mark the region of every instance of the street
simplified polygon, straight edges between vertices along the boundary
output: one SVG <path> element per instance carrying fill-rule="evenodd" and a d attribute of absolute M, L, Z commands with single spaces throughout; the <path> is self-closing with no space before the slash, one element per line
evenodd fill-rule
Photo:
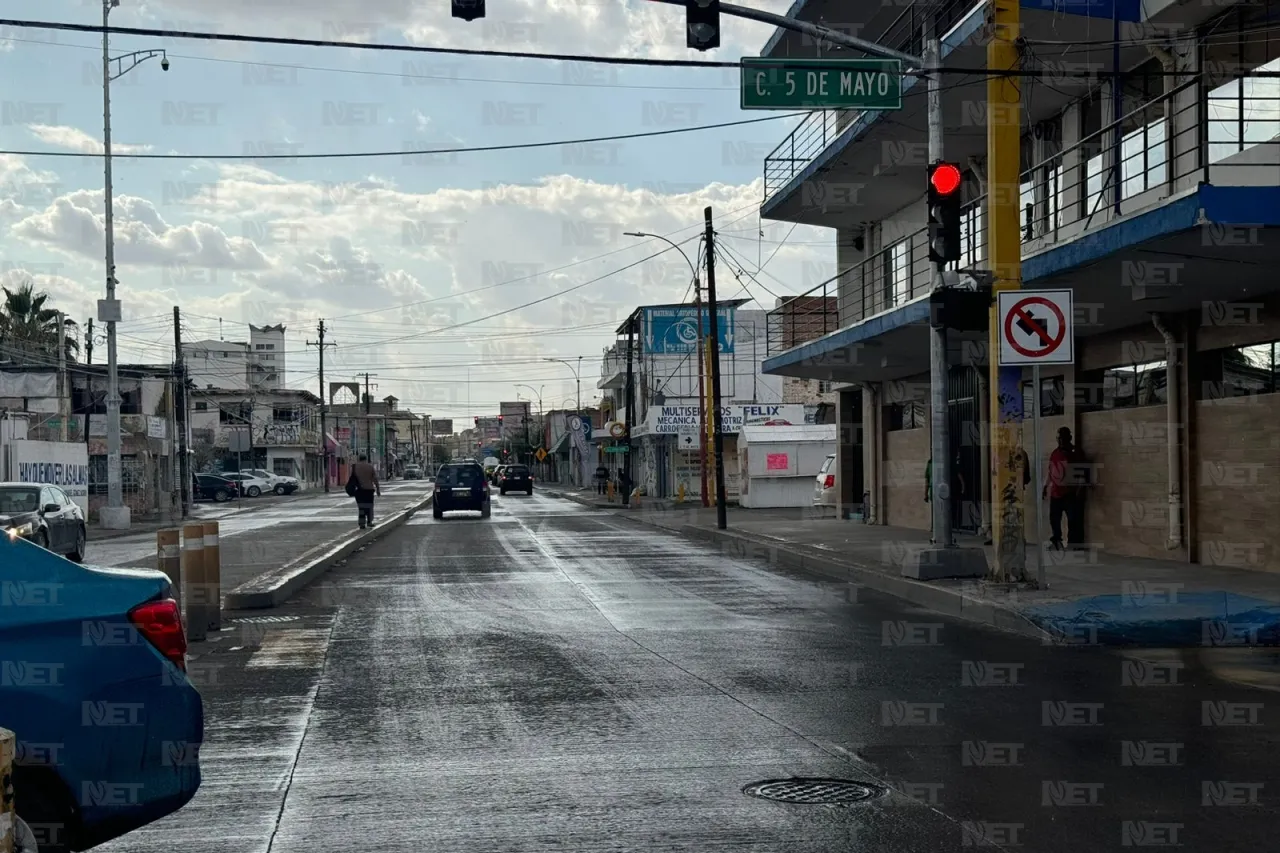
<path fill-rule="evenodd" d="M 1274 826 L 1275 681 L 1247 687 L 1206 669 L 1207 656 L 1044 646 L 1030 639 L 978 629 L 866 592 L 786 573 L 765 562 L 732 560 L 707 547 L 545 494 L 493 496 L 493 518 L 420 515 L 371 546 L 280 610 L 243 613 L 216 642 L 193 645 L 191 671 L 206 700 L 204 783 L 195 800 L 176 814 L 98 849 L 106 851 L 527 851 L 534 850 L 935 851 L 987 845 L 1064 853 L 1175 843 L 1194 850 L 1264 849 Z M 745 785 L 796 776 L 852 780 L 887 792 L 846 806 L 783 804 L 745 795 Z M 1237 658 L 1237 668 L 1266 668 L 1271 658 Z"/>

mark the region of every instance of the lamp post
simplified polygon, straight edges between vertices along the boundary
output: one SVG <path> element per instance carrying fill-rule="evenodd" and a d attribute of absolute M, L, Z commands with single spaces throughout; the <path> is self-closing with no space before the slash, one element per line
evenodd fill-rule
<path fill-rule="evenodd" d="M 695 294 L 695 309 L 698 316 L 697 369 L 698 373 L 699 425 L 699 435 L 706 437 L 706 399 L 704 379 L 704 333 L 702 319 L 701 287 L 697 269 L 685 251 L 677 243 L 663 236 L 644 232 L 625 232 L 627 236 L 658 239 L 669 244 L 679 252 L 689 265 Z M 703 507 L 710 506 L 706 452 L 706 441 L 704 437 L 699 443 L 700 491 Z"/>
<path fill-rule="evenodd" d="M 526 388 L 533 392 L 539 404 L 539 425 L 542 424 L 543 413 L 542 390 L 546 385 L 541 386 L 536 392 L 531 385 L 516 383 L 514 387 Z M 526 426 L 526 443 L 528 443 L 528 431 Z"/>
<path fill-rule="evenodd" d="M 102 67 L 104 118 L 104 210 L 106 298 L 98 302 L 98 320 L 107 326 L 108 387 L 106 402 L 107 471 L 108 493 L 107 506 L 100 510 L 100 523 L 107 529 L 128 529 L 131 524 L 131 510 L 123 501 L 121 443 L 121 398 L 119 385 L 116 326 L 122 316 L 121 304 L 117 301 L 114 253 L 112 155 L 110 111 L 110 83 L 148 59 L 160 56 L 162 70 L 168 71 L 169 63 L 164 49 L 136 51 L 112 59 L 109 52 L 108 20 L 110 11 L 119 4 L 119 0 L 102 0 L 103 24 L 102 49 Z M 119 68 L 113 75 L 113 64 Z"/>
<path fill-rule="evenodd" d="M 581 416 L 581 384 L 580 375 L 582 356 L 578 356 L 577 361 L 577 366 L 567 360 L 558 358 L 545 357 L 544 360 L 550 362 L 558 362 L 563 364 L 570 368 L 575 377 L 576 385 L 576 404 L 575 413 Z M 573 466 L 573 480 L 576 485 L 582 486 L 581 463 L 581 458 L 579 454 L 579 460 L 578 464 Z"/>

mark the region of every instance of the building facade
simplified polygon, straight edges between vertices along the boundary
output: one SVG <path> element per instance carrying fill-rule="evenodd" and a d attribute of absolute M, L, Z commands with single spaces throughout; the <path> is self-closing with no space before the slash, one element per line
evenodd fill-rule
<path fill-rule="evenodd" d="M 189 390 L 191 442 L 194 470 L 201 471 L 263 469 L 279 475 L 294 477 L 312 487 L 323 484 L 322 447 L 319 426 L 319 397 L 307 391 L 290 389 L 261 390 L 211 389 Z"/>
<path fill-rule="evenodd" d="M 1086 497 L 1085 540 L 1103 552 L 1280 571 L 1280 529 L 1264 523 L 1280 491 L 1277 433 L 1280 308 L 1280 78 L 1260 76 L 1280 70 L 1280 31 L 1276 3 L 1104 2 L 1052 6 L 1023 0 L 1020 17 L 1027 67 L 1052 73 L 1022 80 L 1023 129 L 1019 199 L 1023 288 L 1072 290 L 1075 306 L 1075 365 L 1043 368 L 1040 389 L 1032 389 L 1029 369 L 1021 382 L 1025 410 L 1039 394 L 1044 415 L 1040 445 L 1046 457 L 1061 426 L 1070 428 L 1094 475 Z M 815 111 L 766 158 L 763 217 L 833 229 L 839 278 L 772 312 L 768 374 L 830 382 L 838 395 L 840 499 L 844 505 L 864 505 L 874 523 L 929 529 L 928 505 L 922 501 L 929 455 L 929 331 L 932 276 L 925 231 L 926 103 L 923 79 L 908 82 L 901 111 Z M 963 482 L 952 499 L 952 521 L 960 530 L 987 531 L 991 516 L 989 330 L 948 330 L 948 417 L 950 441 Z M 791 11 L 803 20 L 854 27 L 861 37 L 918 55 L 924 15 L 933 15 L 946 68 L 982 67 L 989 33 L 985 3 L 906 9 L 890 4 L 802 0 Z M 987 269 L 986 80 L 958 73 L 943 77 L 944 159 L 966 165 L 962 271 Z M 814 40 L 778 30 L 763 49 L 764 57 L 815 58 Z M 1025 495 L 1029 541 L 1038 495 Z M 1023 449 L 1032 448 L 1029 420 L 1019 434 Z"/>

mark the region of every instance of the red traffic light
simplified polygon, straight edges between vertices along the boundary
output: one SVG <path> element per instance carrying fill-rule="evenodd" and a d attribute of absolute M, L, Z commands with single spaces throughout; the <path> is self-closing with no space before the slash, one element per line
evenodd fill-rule
<path fill-rule="evenodd" d="M 962 181 L 962 174 L 958 167 L 949 163 L 941 163 L 936 165 L 930 175 L 930 180 L 935 191 L 941 195 L 951 195 L 960 188 Z"/>

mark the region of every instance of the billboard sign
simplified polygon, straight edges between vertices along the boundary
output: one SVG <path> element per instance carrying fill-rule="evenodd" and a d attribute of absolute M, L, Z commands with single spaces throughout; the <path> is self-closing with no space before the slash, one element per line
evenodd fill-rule
<path fill-rule="evenodd" d="M 452 435 L 454 431 L 452 419 L 437 419 L 433 418 L 430 422 L 432 435 Z"/>
<path fill-rule="evenodd" d="M 643 308 L 643 319 L 644 351 L 653 355 L 696 353 L 699 338 L 698 319 L 701 312 L 703 336 L 710 333 L 710 313 L 704 306 L 701 310 L 693 306 L 678 306 L 662 308 Z M 734 308 L 724 307 L 717 310 L 717 329 L 720 353 L 730 354 L 734 353 Z"/>
<path fill-rule="evenodd" d="M 82 443 L 72 443 L 19 440 L 9 443 L 9 454 L 7 479 L 11 481 L 55 486 L 62 489 L 81 509 L 87 519 L 89 512 L 88 489 L 89 484 L 88 461 L 88 447 Z"/>

